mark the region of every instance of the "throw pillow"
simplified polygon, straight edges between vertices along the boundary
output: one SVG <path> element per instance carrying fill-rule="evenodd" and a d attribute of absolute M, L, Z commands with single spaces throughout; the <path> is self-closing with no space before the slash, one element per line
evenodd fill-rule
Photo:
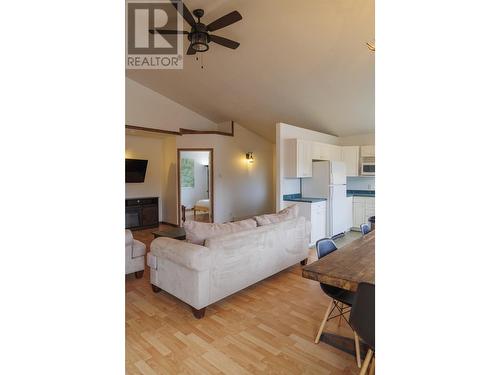
<path fill-rule="evenodd" d="M 293 205 L 282 210 L 275 214 L 268 214 L 257 216 L 254 218 L 259 226 L 269 225 L 277 223 L 296 218 L 298 217 L 299 208 L 298 205 Z"/>

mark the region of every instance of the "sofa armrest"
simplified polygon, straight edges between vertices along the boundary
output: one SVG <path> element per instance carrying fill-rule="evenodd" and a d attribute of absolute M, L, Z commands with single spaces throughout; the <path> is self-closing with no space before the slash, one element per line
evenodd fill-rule
<path fill-rule="evenodd" d="M 133 244 L 133 239 L 134 241 L 133 235 L 130 229 L 125 229 L 125 245 L 128 246 L 132 246 Z"/>
<path fill-rule="evenodd" d="M 165 258 L 175 263 L 183 266 L 189 269 L 200 271 L 206 270 L 210 268 L 210 251 L 207 247 L 173 239 L 166 237 L 160 237 L 154 240 L 153 240 L 150 247 L 152 254 L 160 258 Z"/>

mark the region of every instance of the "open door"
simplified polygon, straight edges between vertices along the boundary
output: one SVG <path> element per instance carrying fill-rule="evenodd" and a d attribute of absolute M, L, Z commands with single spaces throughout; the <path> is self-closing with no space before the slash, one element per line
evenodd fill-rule
<path fill-rule="evenodd" d="M 213 222 L 214 203 L 213 194 L 213 149 L 191 149 L 183 148 L 178 150 L 177 155 L 178 177 L 178 222 L 182 227 L 184 220 L 189 220 L 203 222 Z"/>

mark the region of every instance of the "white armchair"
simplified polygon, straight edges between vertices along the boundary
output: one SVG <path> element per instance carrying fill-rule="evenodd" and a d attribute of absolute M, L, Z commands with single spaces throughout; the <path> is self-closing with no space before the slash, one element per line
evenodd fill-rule
<path fill-rule="evenodd" d="M 126 274 L 135 273 L 136 278 L 140 278 L 143 276 L 145 265 L 145 258 L 146 248 L 145 244 L 139 241 L 134 239 L 131 231 L 127 229 L 125 231 L 125 242 L 126 264 Z"/>

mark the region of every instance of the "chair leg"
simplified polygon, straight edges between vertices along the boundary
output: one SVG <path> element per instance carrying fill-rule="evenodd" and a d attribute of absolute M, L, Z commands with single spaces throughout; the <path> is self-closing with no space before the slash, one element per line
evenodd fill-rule
<path fill-rule="evenodd" d="M 316 337 L 315 340 L 315 344 L 319 343 L 319 340 L 325 325 L 328 318 L 332 310 L 333 303 L 333 299 L 330 299 L 330 302 L 320 326 Z"/>
<path fill-rule="evenodd" d="M 342 304 L 340 301 L 339 306 L 340 304 L 339 308 L 340 312 L 341 315 L 339 315 L 338 326 L 339 327 L 341 326 L 341 322 L 344 308 L 343 302 Z"/>
<path fill-rule="evenodd" d="M 374 375 L 375 371 L 375 356 L 374 356 L 371 362 L 370 370 L 369 371 L 369 375 Z"/>
<path fill-rule="evenodd" d="M 372 358 L 373 354 L 373 352 L 370 348 L 367 353 L 361 368 L 359 375 L 365 375 Z"/>
<path fill-rule="evenodd" d="M 358 368 L 361 368 L 361 364 L 360 349 L 359 338 L 356 332 L 354 330 L 355 345 L 356 355 L 356 359 Z"/>

